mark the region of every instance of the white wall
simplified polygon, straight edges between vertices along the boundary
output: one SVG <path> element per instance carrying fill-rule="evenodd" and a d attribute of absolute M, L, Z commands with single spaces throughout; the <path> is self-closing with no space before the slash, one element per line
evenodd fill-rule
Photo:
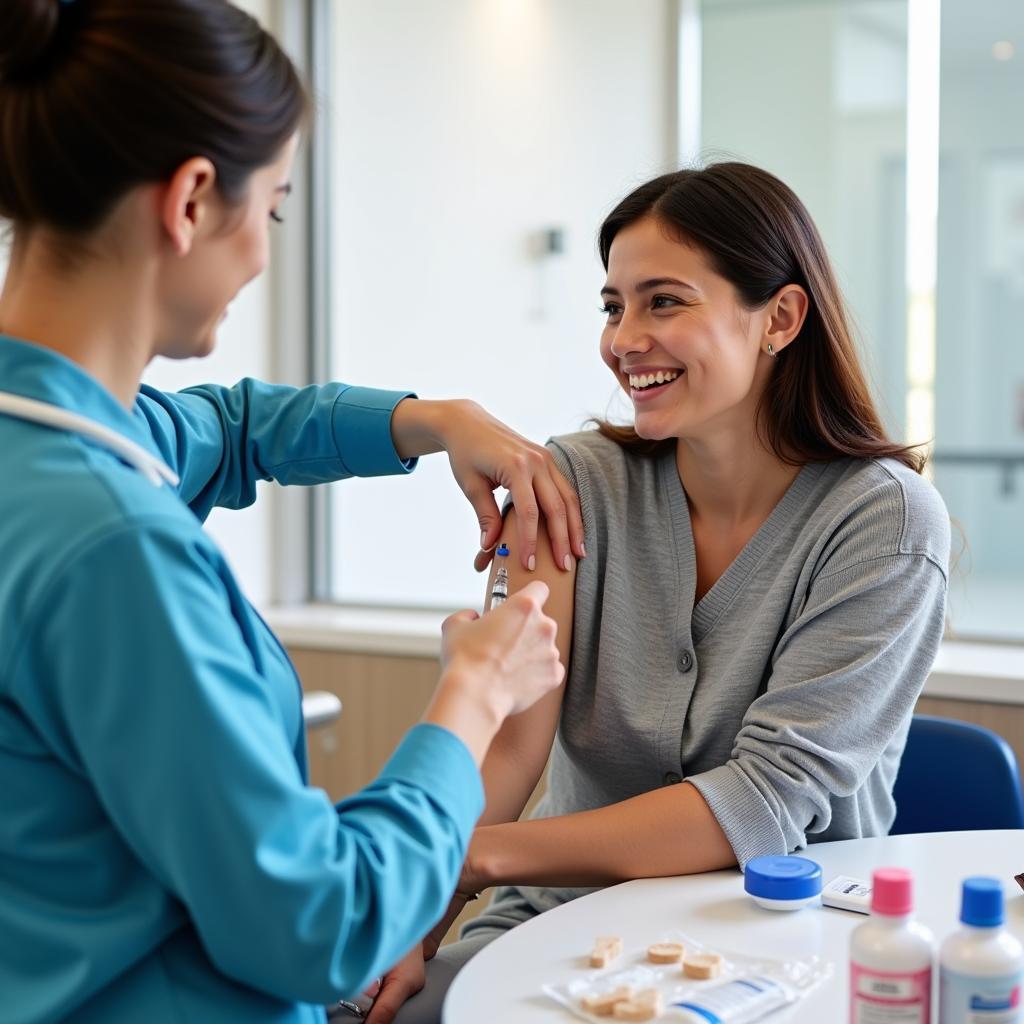
<path fill-rule="evenodd" d="M 416 389 L 425 397 L 471 396 L 534 440 L 579 428 L 588 414 L 604 414 L 616 385 L 598 357 L 600 287 L 604 280 L 594 244 L 602 215 L 631 188 L 672 165 L 673 32 L 667 0 L 579 0 L 434 0 L 430 3 L 337 0 L 331 115 L 334 131 L 334 372 L 343 379 L 377 386 Z M 345 600 L 479 604 L 482 584 L 470 568 L 479 533 L 471 510 L 451 480 L 443 457 L 427 458 L 411 479 L 349 482 L 334 489 L 336 594 Z M 544 258 L 530 250 L 538 232 L 550 226 L 564 231 L 565 253 Z"/>

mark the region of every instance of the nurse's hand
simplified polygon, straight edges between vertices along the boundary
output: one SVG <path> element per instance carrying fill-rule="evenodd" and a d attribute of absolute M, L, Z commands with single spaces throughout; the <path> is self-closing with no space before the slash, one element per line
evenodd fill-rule
<path fill-rule="evenodd" d="M 367 1024 L 391 1024 L 399 1010 L 406 1001 L 422 989 L 425 983 L 424 959 L 421 948 L 418 944 L 410 953 L 384 976 L 380 990 L 365 1020 Z"/>
<path fill-rule="evenodd" d="M 544 515 L 556 566 L 569 570 L 574 565 L 573 556 L 585 557 L 583 524 L 578 497 L 570 483 L 560 473 L 548 449 L 527 440 L 470 400 L 432 401 L 405 398 L 395 409 L 392 418 L 392 436 L 399 456 L 405 459 L 440 450 L 447 452 L 455 479 L 476 511 L 481 531 L 481 550 L 474 563 L 478 571 L 486 567 L 501 531 L 502 518 L 492 492 L 500 486 L 508 490 L 517 510 L 519 561 L 528 572 L 534 569 L 539 515 Z"/>
<path fill-rule="evenodd" d="M 444 622 L 441 654 L 442 676 L 423 720 L 445 727 L 461 738 L 479 766 L 497 730 L 508 716 L 521 712 L 562 683 L 564 671 L 555 641 L 557 629 L 555 621 L 544 613 L 543 606 L 550 592 L 546 584 L 537 579 L 512 595 L 505 603 L 481 618 L 473 611 L 457 612 Z"/>

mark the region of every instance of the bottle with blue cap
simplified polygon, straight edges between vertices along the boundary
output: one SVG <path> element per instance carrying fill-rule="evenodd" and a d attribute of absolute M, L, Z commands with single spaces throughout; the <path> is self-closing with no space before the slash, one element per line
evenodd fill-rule
<path fill-rule="evenodd" d="M 960 920 L 963 927 L 947 938 L 940 950 L 940 979 L 939 1024 L 1024 1024 L 1024 946 L 1004 928 L 1005 915 L 1003 887 L 996 878 L 972 877 L 963 881 Z"/>

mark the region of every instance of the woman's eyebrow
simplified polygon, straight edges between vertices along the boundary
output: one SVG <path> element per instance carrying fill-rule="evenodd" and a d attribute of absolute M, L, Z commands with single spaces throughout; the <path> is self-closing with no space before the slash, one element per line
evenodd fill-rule
<path fill-rule="evenodd" d="M 636 286 L 636 290 L 641 292 L 668 285 L 680 287 L 696 292 L 698 289 L 694 285 L 682 280 L 670 277 L 660 277 L 646 280 L 640 283 Z"/>
<path fill-rule="evenodd" d="M 636 291 L 643 292 L 668 285 L 685 288 L 694 292 L 700 291 L 695 286 L 679 279 L 668 277 L 660 277 L 646 280 L 639 283 L 636 287 Z M 617 289 L 606 284 L 601 290 L 602 295 L 620 296 L 621 292 Z"/>

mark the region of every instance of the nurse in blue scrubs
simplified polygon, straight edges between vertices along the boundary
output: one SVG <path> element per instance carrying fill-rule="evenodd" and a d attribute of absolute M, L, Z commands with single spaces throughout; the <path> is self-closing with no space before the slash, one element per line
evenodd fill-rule
<path fill-rule="evenodd" d="M 443 449 L 485 525 L 485 548 L 501 528 L 490 491 L 500 482 L 547 517 L 558 564 L 583 554 L 578 505 L 548 457 L 469 402 L 445 403 L 341 384 L 295 389 L 253 382 L 164 394 L 139 384 L 153 356 L 188 357 L 209 353 L 227 303 L 266 266 L 269 222 L 279 218 L 307 100 L 288 58 L 253 20 L 222 0 L 5 0 L 0 7 L 0 215 L 14 224 L 11 264 L 0 298 L 0 1021 L 156 1024 L 323 1021 L 323 1006 L 359 994 L 376 976 L 387 975 L 376 1017 L 417 982 L 398 963 L 445 911 L 484 799 L 478 767 L 501 721 L 557 688 L 562 673 L 540 582 L 481 619 L 466 611 L 446 622 L 440 682 L 429 708 L 370 787 L 337 805 L 307 784 L 299 683 L 283 649 L 244 597 L 222 555 L 200 526 L 213 507 L 249 505 L 260 479 L 302 485 L 411 470 L 418 456 Z M 522 536 L 524 561 L 537 543 L 534 528 Z"/>

